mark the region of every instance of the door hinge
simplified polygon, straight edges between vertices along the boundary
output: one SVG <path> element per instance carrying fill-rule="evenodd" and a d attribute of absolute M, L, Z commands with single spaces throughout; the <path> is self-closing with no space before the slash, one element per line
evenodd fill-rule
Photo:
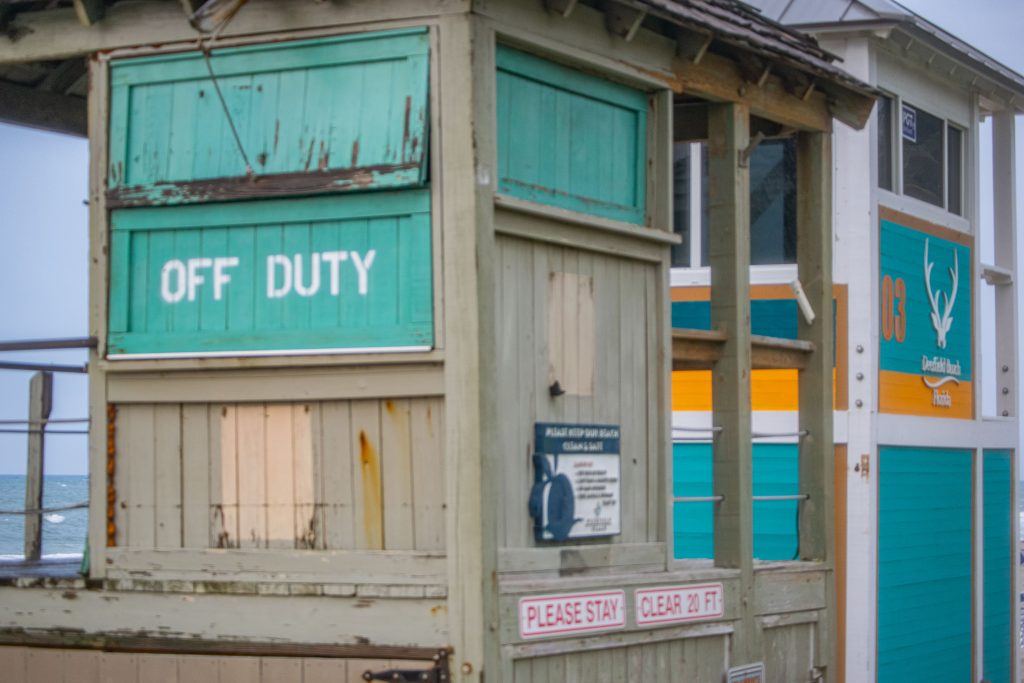
<path fill-rule="evenodd" d="M 392 681 L 398 683 L 450 683 L 451 679 L 448 660 L 451 649 L 441 649 L 432 657 L 433 665 L 430 669 L 395 669 L 375 672 L 367 670 L 361 675 L 364 681 Z"/>

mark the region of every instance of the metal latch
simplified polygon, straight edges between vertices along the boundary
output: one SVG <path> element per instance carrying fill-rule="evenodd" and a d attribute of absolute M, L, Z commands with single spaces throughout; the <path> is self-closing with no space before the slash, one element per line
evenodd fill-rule
<path fill-rule="evenodd" d="M 367 670 L 361 675 L 364 681 L 392 681 L 398 683 L 413 683 L 417 682 L 430 683 L 449 683 L 451 679 L 448 658 L 450 653 L 449 649 L 440 649 L 432 658 L 434 663 L 431 669 L 397 669 L 375 672 Z"/>

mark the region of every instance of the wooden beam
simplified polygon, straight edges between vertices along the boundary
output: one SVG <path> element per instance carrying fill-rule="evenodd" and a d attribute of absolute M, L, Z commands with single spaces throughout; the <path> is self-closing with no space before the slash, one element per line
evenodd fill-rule
<path fill-rule="evenodd" d="M 628 42 L 634 38 L 647 14 L 645 11 L 610 0 L 605 5 L 605 20 L 608 31 Z"/>
<path fill-rule="evenodd" d="M 577 6 L 579 0 L 544 0 L 545 7 L 549 11 L 554 12 L 560 15 L 564 18 L 568 18 Z"/>
<path fill-rule="evenodd" d="M 18 13 L 5 31 L 21 36 L 17 41 L 0 40 L 0 64 L 50 60 L 123 48 L 178 43 L 195 46 L 196 34 L 183 13 L 181 3 L 162 0 L 135 0 L 109 5 L 101 29 L 81 26 L 73 8 Z M 244 35 L 265 34 L 268 29 L 285 33 L 309 29 L 319 30 L 385 20 L 396 21 L 465 13 L 467 3 L 448 0 L 390 0 L 386 3 L 375 0 L 346 0 L 342 2 L 282 2 L 278 0 L 250 0 L 243 11 L 234 18 L 221 35 L 222 39 Z"/>
<path fill-rule="evenodd" d="M 723 332 L 716 330 L 674 329 L 672 333 L 672 363 L 674 371 L 687 370 L 702 370 L 713 369 L 714 365 L 721 357 L 723 348 L 727 337 Z M 808 358 L 814 349 L 814 344 L 806 341 L 755 335 L 751 335 L 751 361 L 753 369 L 802 369 L 807 366 Z"/>
<path fill-rule="evenodd" d="M 674 65 L 674 76 L 665 82 L 676 91 L 719 102 L 735 102 L 748 108 L 752 114 L 798 130 L 817 131 L 830 131 L 832 114 L 825 96 L 820 93 L 814 93 L 805 101 L 787 91 L 782 79 L 773 73 L 765 77 L 762 85 L 758 87 L 745 78 L 736 62 L 716 54 L 707 53 L 698 64 L 677 58 Z"/>
<path fill-rule="evenodd" d="M 696 102 L 675 105 L 673 113 L 673 142 L 686 142 L 703 141 L 707 139 L 707 120 L 709 104 Z M 752 135 L 759 135 L 764 139 L 778 139 L 787 138 L 793 135 L 795 131 L 783 125 L 752 115 L 750 122 L 750 131 Z"/>
<path fill-rule="evenodd" d="M 691 64 L 696 65 L 700 63 L 714 39 L 713 33 L 709 32 L 701 32 L 680 27 L 678 28 L 676 41 L 677 45 L 676 53 L 679 58 L 690 62 Z"/>
<path fill-rule="evenodd" d="M 25 494 L 25 511 L 40 510 L 43 506 L 44 444 L 44 434 L 45 422 L 49 417 L 52 406 L 52 395 L 53 375 L 49 372 L 37 372 L 31 377 L 29 389 L 29 404 L 28 408 L 29 426 L 27 438 L 27 456 Z M 40 560 L 42 548 L 42 513 L 26 513 L 24 520 L 24 559 L 30 563 Z"/>
<path fill-rule="evenodd" d="M 834 562 L 834 533 L 833 481 L 834 453 L 833 430 L 833 382 L 834 348 L 832 273 L 832 141 L 830 135 L 822 133 L 800 133 L 797 137 L 797 254 L 798 276 L 808 300 L 816 315 L 811 324 L 804 316 L 798 316 L 798 337 L 813 344 L 806 368 L 798 374 L 799 431 L 805 435 L 799 440 L 799 492 L 807 496 L 798 503 L 799 559 L 823 561 L 831 570 Z M 835 634 L 835 576 L 830 570 L 826 578 L 826 622 L 821 630 L 823 638 L 816 652 L 814 665 L 833 672 L 834 650 L 831 634 Z"/>
<path fill-rule="evenodd" d="M 102 20 L 105 15 L 106 5 L 105 0 L 73 0 L 74 9 L 80 23 L 84 26 L 88 27 Z"/>
<path fill-rule="evenodd" d="M 751 391 L 751 342 L 749 286 L 750 254 L 749 227 L 749 169 L 738 167 L 738 154 L 749 142 L 749 110 L 741 104 L 725 104 L 709 107 L 709 217 L 711 289 L 711 327 L 726 334 L 721 353 L 712 370 L 712 409 L 714 426 L 721 429 L 713 445 L 713 494 L 722 497 L 714 512 L 714 562 L 717 567 L 739 568 L 741 578 L 738 601 L 742 618 L 732 652 L 735 661 L 748 661 L 759 649 L 755 648 L 756 630 L 753 614 Z"/>
<path fill-rule="evenodd" d="M 81 98 L 41 91 L 31 88 L 0 81 L 0 121 L 82 137 L 86 136 L 87 122 L 86 101 Z"/>

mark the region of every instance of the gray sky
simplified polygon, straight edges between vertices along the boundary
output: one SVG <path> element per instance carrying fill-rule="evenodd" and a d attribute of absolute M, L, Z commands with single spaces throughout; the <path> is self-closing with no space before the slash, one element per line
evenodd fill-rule
<path fill-rule="evenodd" d="M 87 148 L 85 140 L 0 125 L 0 224 L 5 246 L 0 255 L 0 339 L 86 336 L 87 332 L 87 212 L 84 202 L 87 192 Z M 1024 73 L 1024 0 L 903 0 L 904 5 L 1020 73 Z M 85 442 L 82 436 L 51 436 L 47 443 L 47 473 L 52 474 L 81 474 L 86 472 Z M 28 373 L 0 371 L 0 420 L 26 417 Z M 54 416 L 79 417 L 86 415 L 86 385 L 79 376 L 57 376 Z M 24 473 L 25 441 L 24 436 L 0 434 L 0 473 Z M 81 361 L 85 356 L 79 352 L 52 354 L 20 354 L 17 358 L 67 362 Z M 1018 160 L 1024 160 L 1024 123 L 1018 118 Z M 1018 196 L 1024 197 L 1024 166 L 1018 173 Z M 1024 230 L 1024 201 L 1019 201 L 1018 227 Z"/>

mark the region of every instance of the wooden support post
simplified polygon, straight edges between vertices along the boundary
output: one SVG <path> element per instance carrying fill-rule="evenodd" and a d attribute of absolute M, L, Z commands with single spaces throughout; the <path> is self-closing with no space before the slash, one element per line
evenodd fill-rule
<path fill-rule="evenodd" d="M 723 496 L 714 514 L 714 560 L 716 566 L 741 569 L 740 603 L 743 607 L 743 621 L 738 630 L 732 661 L 744 664 L 752 654 L 756 628 L 753 619 L 751 391 L 751 341 L 749 289 L 749 169 L 738 165 L 739 155 L 749 142 L 749 111 L 744 105 L 722 104 L 709 107 L 708 127 L 710 222 L 711 326 L 727 334 L 721 355 L 713 366 L 712 408 L 714 425 L 721 428 L 713 447 L 713 494 Z"/>
<path fill-rule="evenodd" d="M 88 27 L 100 21 L 105 16 L 106 2 L 103 0 L 73 0 L 74 9 L 81 25 Z"/>
<path fill-rule="evenodd" d="M 52 372 L 37 372 L 31 378 L 29 390 L 29 414 L 25 501 L 25 510 L 40 510 L 43 504 L 44 428 L 52 407 Z M 24 530 L 24 553 L 26 561 L 38 561 L 41 556 L 42 545 L 41 530 L 42 515 L 38 512 L 30 512 L 25 515 Z"/>
<path fill-rule="evenodd" d="M 995 242 L 994 265 L 1012 274 L 1011 284 L 995 287 L 996 353 L 996 408 L 998 416 L 1009 417 L 1018 415 L 1017 392 L 1018 383 L 1017 308 L 1017 257 L 1016 223 L 1017 213 L 1015 153 L 1015 115 L 1011 109 L 994 113 L 992 126 L 994 237 Z"/>
<path fill-rule="evenodd" d="M 798 338 L 814 343 L 805 368 L 799 374 L 799 429 L 806 434 L 801 438 L 799 450 L 799 491 L 808 497 L 799 502 L 799 550 L 801 559 L 823 561 L 830 569 L 834 561 L 833 542 L 834 523 L 833 488 L 834 482 L 833 397 L 834 335 L 833 325 L 831 196 L 832 190 L 832 138 L 826 133 L 800 133 L 797 137 L 797 252 L 798 276 L 815 315 L 810 325 L 802 314 L 798 317 Z M 831 634 L 835 632 L 835 576 L 828 570 L 826 578 L 827 620 L 820 624 L 820 639 L 815 663 L 831 672 L 833 659 Z"/>

